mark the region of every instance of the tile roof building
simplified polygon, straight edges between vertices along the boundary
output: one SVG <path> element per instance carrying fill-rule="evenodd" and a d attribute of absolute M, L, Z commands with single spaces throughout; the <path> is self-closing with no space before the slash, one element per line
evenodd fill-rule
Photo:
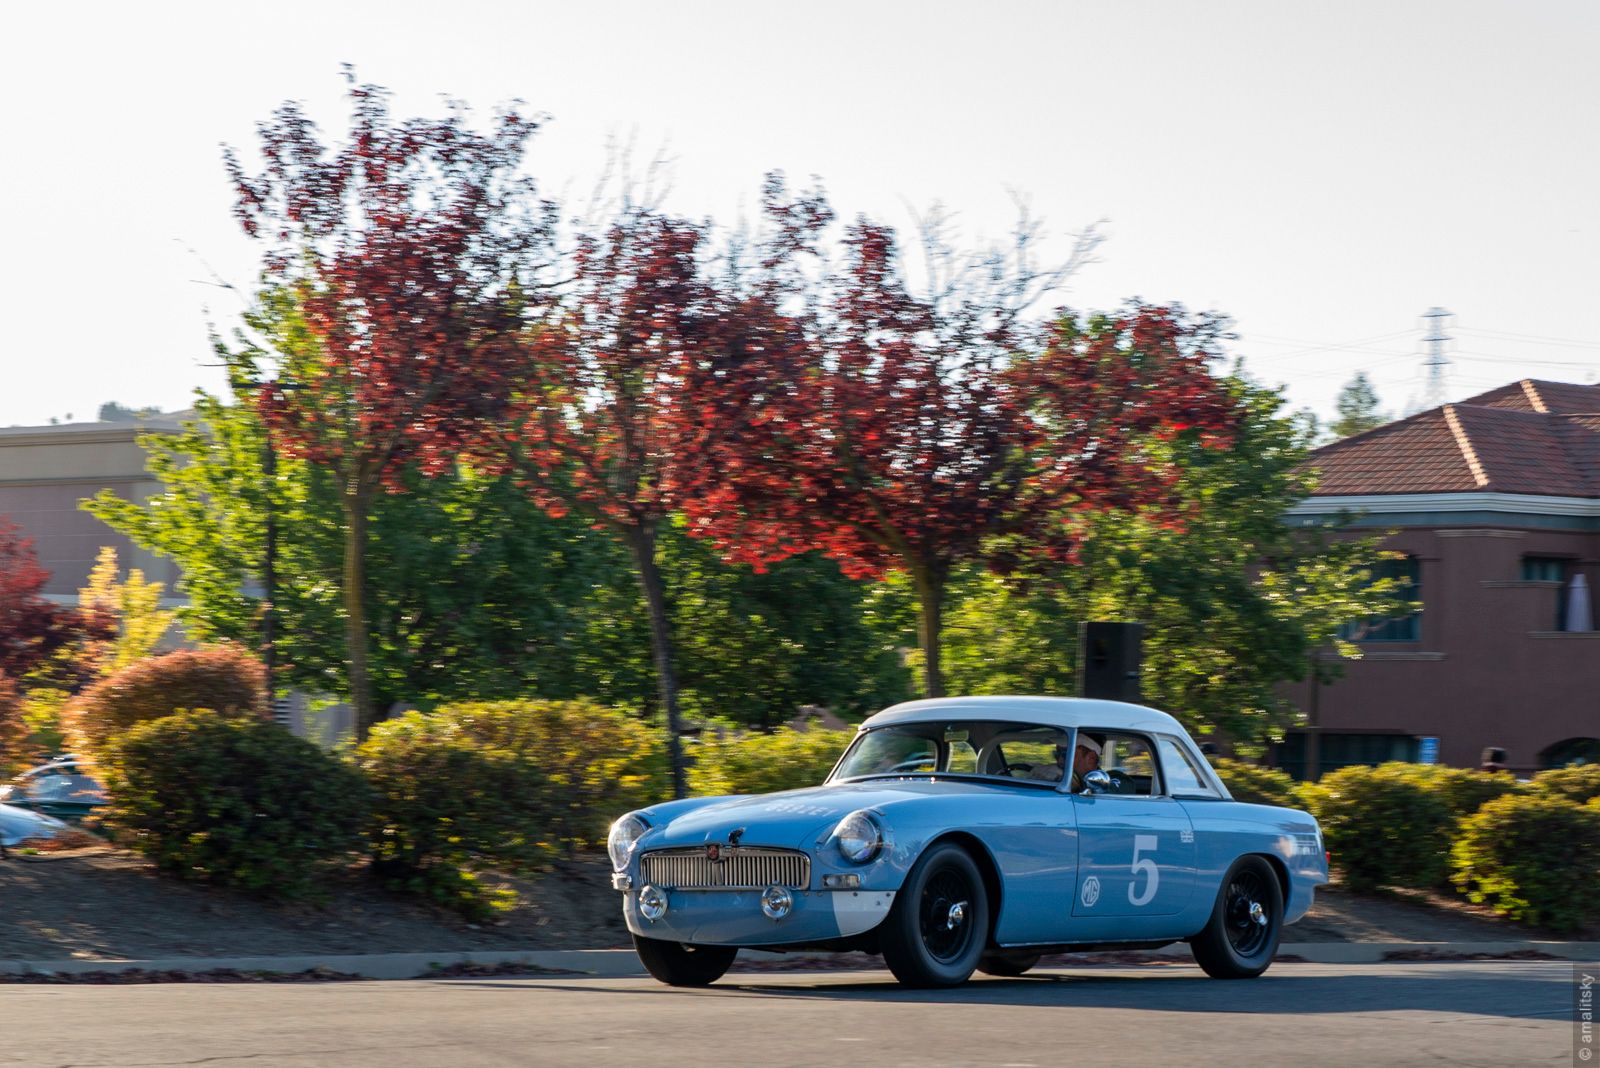
<path fill-rule="evenodd" d="M 1353 514 L 1356 528 L 1391 531 L 1384 546 L 1407 554 L 1384 569 L 1412 581 L 1422 612 L 1399 619 L 1371 621 L 1349 635 L 1362 648 L 1362 659 L 1343 662 L 1343 677 L 1328 686 L 1301 685 L 1295 695 L 1316 729 L 1294 734 L 1277 754 L 1281 765 L 1304 775 L 1313 756 L 1320 772 L 1345 764 L 1420 758 L 1476 766 L 1485 747 L 1506 747 L 1512 768 L 1528 771 L 1577 759 L 1600 761 L 1600 631 L 1596 631 L 1593 592 L 1600 581 L 1600 386 L 1524 380 L 1338 441 L 1314 452 L 1318 490 L 1290 513 L 1289 522 L 1310 525 Z"/>

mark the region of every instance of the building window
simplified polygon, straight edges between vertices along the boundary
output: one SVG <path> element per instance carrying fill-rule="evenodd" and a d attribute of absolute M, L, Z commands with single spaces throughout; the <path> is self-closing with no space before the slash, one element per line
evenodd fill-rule
<path fill-rule="evenodd" d="M 1522 558 L 1522 580 L 1527 581 L 1556 582 L 1566 582 L 1568 561 L 1562 558 L 1526 556 Z"/>
<path fill-rule="evenodd" d="M 1396 734 L 1323 733 L 1319 737 L 1318 777 L 1344 767 L 1363 765 L 1370 766 L 1392 761 L 1415 762 L 1420 754 L 1419 740 L 1413 735 Z M 1304 731 L 1289 731 L 1283 742 L 1276 745 L 1274 764 L 1295 779 L 1303 781 L 1307 779 L 1306 736 Z"/>
<path fill-rule="evenodd" d="M 1375 618 L 1343 625 L 1338 635 L 1345 640 L 1363 642 L 1412 642 L 1420 640 L 1420 612 L 1412 612 L 1400 616 Z M 1400 560 L 1382 560 L 1372 567 L 1373 580 L 1396 579 L 1402 588 L 1400 595 L 1406 599 L 1421 602 L 1420 564 L 1415 557 L 1408 556 Z"/>
<path fill-rule="evenodd" d="M 1553 629 L 1566 630 L 1566 619 L 1568 588 L 1573 561 L 1568 558 L 1532 556 L 1523 556 L 1522 561 L 1522 580 L 1530 582 L 1549 582 L 1561 584 L 1556 592 Z"/>

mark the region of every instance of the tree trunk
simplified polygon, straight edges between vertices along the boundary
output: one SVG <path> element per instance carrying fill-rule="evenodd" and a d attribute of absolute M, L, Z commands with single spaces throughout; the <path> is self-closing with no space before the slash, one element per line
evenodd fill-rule
<path fill-rule="evenodd" d="M 686 770 L 681 741 L 681 722 L 678 703 L 678 687 L 674 668 L 670 626 L 666 611 L 664 592 L 655 553 L 655 530 L 650 527 L 630 528 L 625 537 L 634 556 L 649 615 L 654 660 L 660 698 L 665 713 L 669 759 L 671 767 L 673 796 L 676 800 L 687 796 Z"/>
<path fill-rule="evenodd" d="M 355 719 L 356 741 L 365 741 L 376 717 L 371 694 L 368 658 L 368 632 L 365 598 L 365 554 L 367 538 L 367 494 L 358 490 L 343 494 L 346 527 L 343 568 L 343 595 L 346 617 L 346 638 L 350 697 Z"/>
<path fill-rule="evenodd" d="M 919 612 L 919 642 L 923 658 L 925 698 L 945 697 L 942 667 L 942 611 L 947 575 L 946 569 L 939 566 L 927 566 L 914 569 L 913 578 L 918 598 Z"/>

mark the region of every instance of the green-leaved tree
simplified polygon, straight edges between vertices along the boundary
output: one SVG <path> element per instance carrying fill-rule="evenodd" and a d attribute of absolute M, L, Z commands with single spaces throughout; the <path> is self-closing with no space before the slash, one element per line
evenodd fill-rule
<path fill-rule="evenodd" d="M 1332 645 L 1354 652 L 1336 636 L 1342 623 L 1395 612 L 1393 583 L 1372 581 L 1371 565 L 1382 556 L 1374 541 L 1289 525 L 1284 512 L 1313 488 L 1305 467 L 1310 444 L 1304 423 L 1286 415 L 1279 394 L 1236 379 L 1229 384 L 1247 413 L 1228 449 L 1186 448 L 1178 491 L 1193 506 L 1179 527 L 1152 521 L 1147 515 L 1113 514 L 1091 518 L 1077 567 L 1026 566 L 1006 576 L 968 572 L 949 617 L 949 666 L 954 692 L 1071 694 L 1073 689 L 1078 620 L 1139 621 L 1145 624 L 1143 692 L 1147 702 L 1176 714 L 1196 733 L 1218 732 L 1249 748 L 1273 739 L 1296 722 L 1297 712 L 1279 692 L 1279 683 L 1305 677 L 1315 651 Z"/>

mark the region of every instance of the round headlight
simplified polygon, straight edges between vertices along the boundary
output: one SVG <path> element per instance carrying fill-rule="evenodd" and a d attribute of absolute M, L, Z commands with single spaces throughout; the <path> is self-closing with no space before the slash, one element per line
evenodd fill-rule
<path fill-rule="evenodd" d="M 865 810 L 849 813 L 836 827 L 834 833 L 841 855 L 847 860 L 856 863 L 864 863 L 872 859 L 882 846 L 882 830 Z"/>
<path fill-rule="evenodd" d="M 617 820 L 612 826 L 608 836 L 608 851 L 614 870 L 621 871 L 625 869 L 632 850 L 638 838 L 644 834 L 649 827 L 641 818 L 633 814 L 629 814 Z"/>

